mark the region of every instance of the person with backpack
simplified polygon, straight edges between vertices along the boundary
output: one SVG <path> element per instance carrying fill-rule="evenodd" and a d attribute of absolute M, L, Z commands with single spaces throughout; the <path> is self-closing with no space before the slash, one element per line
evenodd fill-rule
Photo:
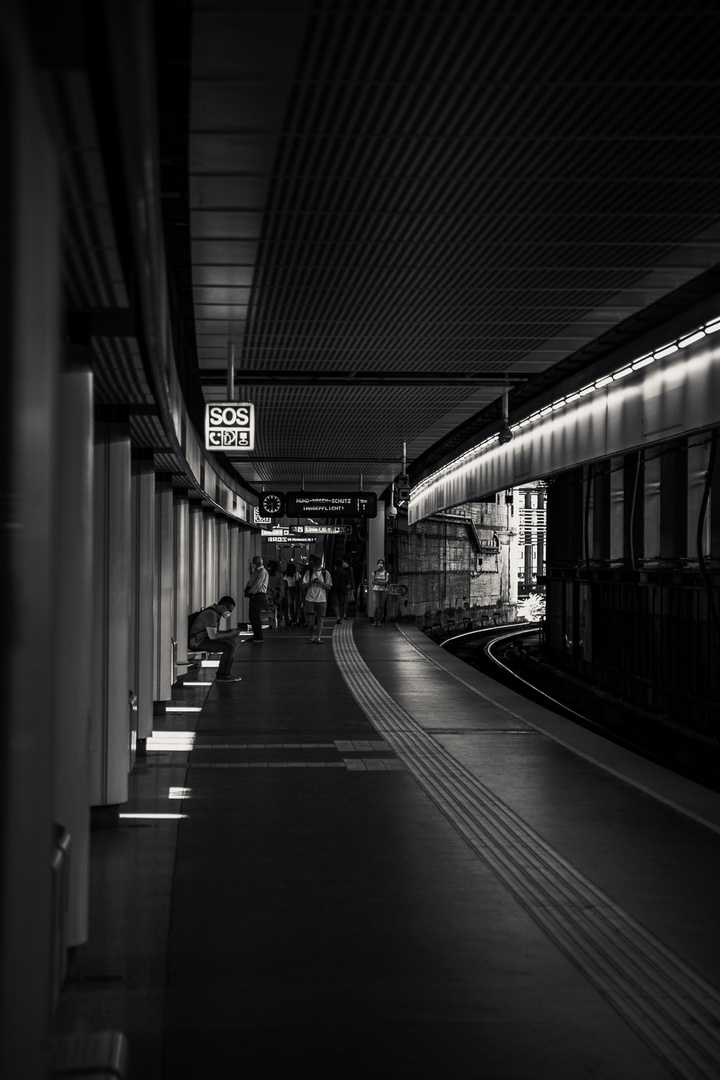
<path fill-rule="evenodd" d="M 191 651 L 204 651 L 222 654 L 216 677 L 220 681 L 241 681 L 240 677 L 233 676 L 231 671 L 240 642 L 238 628 L 220 630 L 220 622 L 231 614 L 236 605 L 234 599 L 229 596 L 223 596 L 214 604 L 195 614 L 190 627 L 188 646 Z"/>
<path fill-rule="evenodd" d="M 311 636 L 308 643 L 322 644 L 322 626 L 327 607 L 327 595 L 332 586 L 332 578 L 328 571 L 321 568 L 321 558 L 314 554 L 309 557 L 309 566 L 303 577 L 302 583 L 305 590 L 305 610 L 308 621 L 311 622 Z"/>

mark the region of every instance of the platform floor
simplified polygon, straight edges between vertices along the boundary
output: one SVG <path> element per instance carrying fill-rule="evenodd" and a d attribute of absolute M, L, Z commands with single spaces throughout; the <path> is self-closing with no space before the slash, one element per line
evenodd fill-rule
<path fill-rule="evenodd" d="M 663 770 L 528 702 L 461 663 L 412 627 L 391 624 L 378 629 L 361 619 L 326 624 L 326 644 L 310 645 L 299 630 L 266 631 L 263 644 L 243 645 L 235 670 L 242 682 L 212 684 L 208 668 L 176 688 L 172 708 L 197 710 L 166 713 L 131 777 L 131 796 L 118 829 L 92 833 L 91 941 L 79 950 L 58 1011 L 57 1032 L 111 1027 L 127 1033 L 130 1049 L 129 1080 L 278 1080 L 299 1075 L 347 1080 L 375 1077 L 511 1080 L 590 1077 L 625 1080 L 720 1076 L 720 796 Z"/>

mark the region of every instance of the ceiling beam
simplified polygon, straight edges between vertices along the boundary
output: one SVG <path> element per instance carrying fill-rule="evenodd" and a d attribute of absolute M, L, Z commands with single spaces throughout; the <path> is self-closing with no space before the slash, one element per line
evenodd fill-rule
<path fill-rule="evenodd" d="M 421 385 L 478 385 L 492 387 L 523 383 L 535 373 L 521 372 L 510 375 L 500 373 L 446 372 L 336 371 L 298 370 L 265 370 L 236 370 L 235 381 L 238 385 L 283 386 L 331 385 L 335 386 L 382 385 L 416 386 Z M 227 379 L 227 370 L 201 370 L 201 379 L 205 386 L 223 385 Z"/>

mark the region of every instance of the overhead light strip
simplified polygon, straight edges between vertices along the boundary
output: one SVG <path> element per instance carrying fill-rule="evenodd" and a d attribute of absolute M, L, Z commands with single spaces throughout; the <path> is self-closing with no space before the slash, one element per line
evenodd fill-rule
<path fill-rule="evenodd" d="M 687 347 L 720 330 L 720 318 L 716 318 L 690 333 L 639 357 L 618 369 L 557 400 L 534 411 L 526 417 L 512 425 L 510 430 L 515 434 L 530 426 L 538 420 L 557 412 L 580 399 L 600 391 L 613 383 L 621 380 L 648 366 L 658 360 Z M 420 482 L 410 493 L 410 500 L 416 499 L 440 480 L 448 477 L 457 471 L 470 460 L 479 458 L 491 448 L 499 445 L 499 434 L 493 434 Z"/>

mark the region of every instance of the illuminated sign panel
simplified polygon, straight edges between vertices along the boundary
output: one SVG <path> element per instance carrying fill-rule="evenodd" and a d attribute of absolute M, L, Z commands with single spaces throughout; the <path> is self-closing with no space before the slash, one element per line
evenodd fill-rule
<path fill-rule="evenodd" d="M 226 402 L 206 404 L 205 433 L 205 449 L 214 451 L 253 450 L 255 441 L 255 423 L 254 404 L 246 402 Z"/>
<path fill-rule="evenodd" d="M 286 496 L 286 512 L 287 516 L 310 517 L 364 517 L 373 518 L 377 516 L 377 495 L 371 492 L 345 492 L 325 494 L 308 494 L 297 492 L 289 492 Z"/>

